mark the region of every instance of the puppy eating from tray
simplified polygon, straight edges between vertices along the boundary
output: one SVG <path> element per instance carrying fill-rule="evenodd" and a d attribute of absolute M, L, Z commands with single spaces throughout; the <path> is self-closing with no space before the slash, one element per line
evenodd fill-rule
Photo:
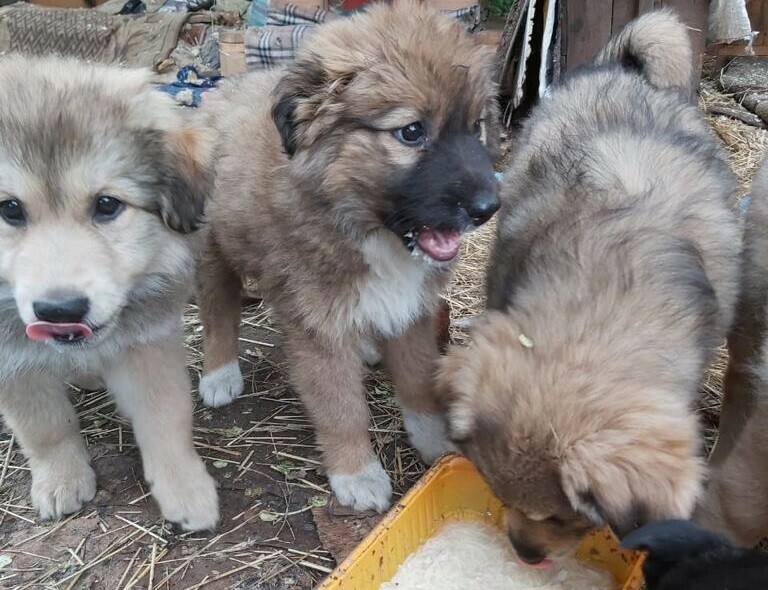
<path fill-rule="evenodd" d="M 365 13 L 318 27 L 286 71 L 252 74 L 210 101 L 209 123 L 223 135 L 214 199 L 209 211 L 211 227 L 209 247 L 201 266 L 198 301 L 204 330 L 205 365 L 200 390 L 205 403 L 215 406 L 229 403 L 242 392 L 243 382 L 237 359 L 241 275 L 253 276 L 276 317 L 288 358 L 290 377 L 313 422 L 333 491 L 340 503 L 359 509 L 385 510 L 389 503 L 392 486 L 370 443 L 361 351 L 372 340 L 381 345 L 384 361 L 393 378 L 410 440 L 427 462 L 451 448 L 430 387 L 438 352 L 436 339 L 439 293 L 447 283 L 452 262 L 458 255 L 463 233 L 488 221 L 499 206 L 493 166 L 497 104 L 491 76 L 491 52 L 479 45 L 458 23 L 419 2 L 405 1 L 370 6 Z"/>
<path fill-rule="evenodd" d="M 148 72 L 85 65 L 72 59 L 9 57 L 0 58 L 0 409 L 29 462 L 32 478 L 31 501 L 44 519 L 74 512 L 95 495 L 96 479 L 78 425 L 78 418 L 67 397 L 67 382 L 103 381 L 117 401 L 118 410 L 131 420 L 143 461 L 144 475 L 164 516 L 190 530 L 213 528 L 219 518 L 216 487 L 193 447 L 191 386 L 186 367 L 180 318 L 191 289 L 199 239 L 196 233 L 210 181 L 208 152 L 198 130 L 182 121 L 170 99 L 151 89 Z"/>
<path fill-rule="evenodd" d="M 595 64 L 569 77 L 538 105 L 516 142 L 519 148 L 505 174 L 497 240 L 488 270 L 488 315 L 474 326 L 469 347 L 452 349 L 442 363 L 438 381 L 448 409 L 452 439 L 478 466 L 506 507 L 508 533 L 520 559 L 537 566 L 569 551 L 588 528 L 608 522 L 620 533 L 648 520 L 689 517 L 700 490 L 703 468 L 699 453 L 699 427 L 693 407 L 703 370 L 731 324 L 737 291 L 740 232 L 728 203 L 736 187 L 724 156 L 697 108 L 682 96 L 690 86 L 692 58 L 687 29 L 672 12 L 651 12 L 631 23 L 604 48 Z"/>

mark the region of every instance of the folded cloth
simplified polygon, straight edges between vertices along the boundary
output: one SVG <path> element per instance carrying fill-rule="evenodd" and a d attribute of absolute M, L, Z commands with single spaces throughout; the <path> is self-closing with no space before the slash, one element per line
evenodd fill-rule
<path fill-rule="evenodd" d="M 0 9 L 0 53 L 17 52 L 36 55 L 53 54 L 72 56 L 85 60 L 139 67 L 155 68 L 167 59 L 176 46 L 179 34 L 188 17 L 184 14 L 111 15 L 97 10 L 48 8 L 21 2 Z"/>

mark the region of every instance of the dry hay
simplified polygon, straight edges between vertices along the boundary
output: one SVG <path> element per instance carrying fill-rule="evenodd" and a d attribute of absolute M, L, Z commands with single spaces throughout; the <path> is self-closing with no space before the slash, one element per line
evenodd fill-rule
<path fill-rule="evenodd" d="M 57 523 L 40 523 L 29 505 L 29 471 L 10 433 L 4 432 L 0 446 L 0 588 L 97 588 L 124 589 L 133 588 L 214 589 L 225 588 L 274 589 L 309 588 L 335 565 L 331 555 L 321 547 L 310 514 L 331 499 L 313 443 L 311 429 L 297 398 L 285 382 L 283 361 L 267 309 L 258 303 L 244 309 L 240 360 L 247 378 L 246 393 L 234 406 L 213 410 L 197 405 L 195 415 L 195 440 L 198 450 L 221 485 L 222 521 L 215 534 L 181 534 L 161 519 L 142 480 L 139 458 L 128 423 L 116 414 L 107 394 L 72 391 L 98 476 L 98 496 L 81 511 Z M 390 383 L 381 373 L 373 371 L 367 381 L 372 418 L 370 432 L 400 495 L 425 469 L 406 442 Z M 480 313 L 484 305 L 483 278 L 494 229 L 492 223 L 469 236 L 448 297 L 452 312 L 452 341 L 460 343 L 466 339 L 466 320 Z M 768 144 L 768 133 L 725 117 L 710 117 L 711 125 L 728 150 L 744 192 Z M 709 427 L 707 439 L 711 444 L 718 409 L 724 364 L 722 356 L 708 373 L 704 383 L 701 410 Z M 196 383 L 201 366 L 200 329 L 195 308 L 191 305 L 185 319 L 192 374 Z M 732 100 L 705 86 L 702 93 L 702 106 Z"/>
<path fill-rule="evenodd" d="M 752 178 L 768 149 L 768 131 L 744 123 L 726 116 L 718 115 L 709 115 L 708 119 L 713 129 L 728 151 L 731 165 L 739 179 L 741 196 L 747 193 Z M 702 84 L 700 95 L 700 105 L 705 111 L 716 106 L 720 106 L 736 110 L 740 108 L 739 103 L 730 95 L 718 91 L 714 82 L 706 79 Z"/>

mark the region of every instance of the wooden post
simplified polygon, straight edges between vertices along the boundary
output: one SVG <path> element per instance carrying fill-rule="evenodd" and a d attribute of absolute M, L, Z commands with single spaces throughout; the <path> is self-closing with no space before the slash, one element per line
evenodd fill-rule
<path fill-rule="evenodd" d="M 613 0 L 559 0 L 564 3 L 565 15 L 563 48 L 564 54 L 564 70 L 567 72 L 592 61 L 611 35 L 612 27 Z"/>
<path fill-rule="evenodd" d="M 570 71 L 584 64 L 592 61 L 611 35 L 615 34 L 631 20 L 644 13 L 663 6 L 674 9 L 689 27 L 694 53 L 694 70 L 697 74 L 694 81 L 694 87 L 698 86 L 699 75 L 702 57 L 706 46 L 706 37 L 709 9 L 709 0 L 563 0 L 565 5 L 565 30 L 564 55 L 565 71 Z M 751 2 L 763 6 L 763 2 Z"/>

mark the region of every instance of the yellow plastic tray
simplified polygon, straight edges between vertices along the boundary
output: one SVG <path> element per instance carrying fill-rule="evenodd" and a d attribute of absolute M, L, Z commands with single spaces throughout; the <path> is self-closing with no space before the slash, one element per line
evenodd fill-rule
<path fill-rule="evenodd" d="M 316 590 L 376 590 L 393 576 L 401 563 L 424 542 L 435 534 L 440 527 L 448 521 L 471 520 L 500 526 L 503 518 L 502 506 L 471 462 L 459 455 L 448 455 L 437 462 L 342 563 L 328 577 Z M 643 584 L 642 571 L 643 554 L 622 549 L 610 529 L 602 529 L 585 537 L 577 552 L 578 557 L 611 573 L 617 582 L 617 590 L 639 590 Z"/>

